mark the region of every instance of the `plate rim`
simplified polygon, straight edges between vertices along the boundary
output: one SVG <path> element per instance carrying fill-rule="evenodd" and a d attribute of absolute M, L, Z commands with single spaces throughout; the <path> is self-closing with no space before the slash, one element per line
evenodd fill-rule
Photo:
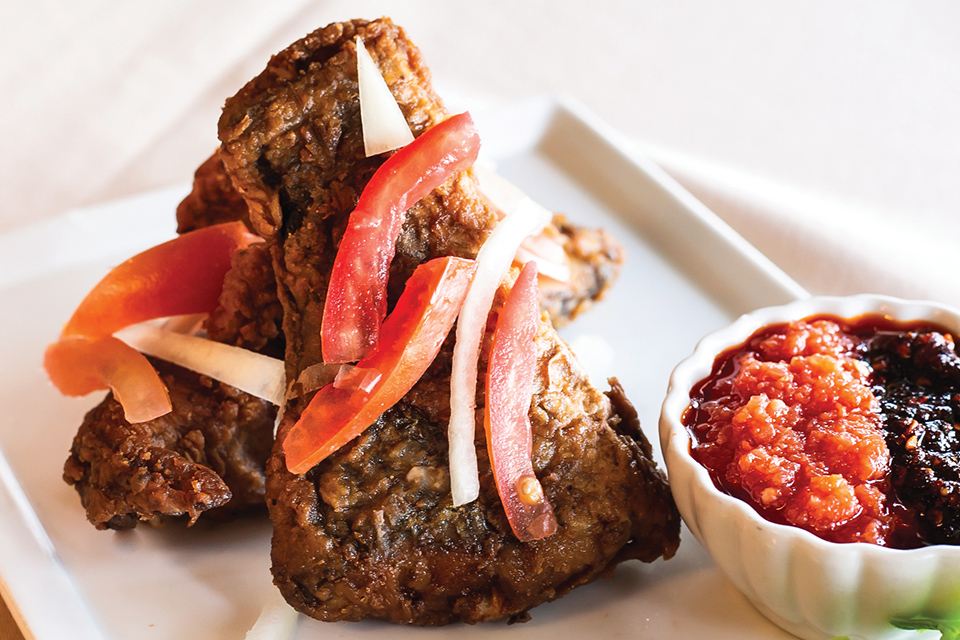
<path fill-rule="evenodd" d="M 762 280 L 771 305 L 808 296 L 805 290 L 699 201 L 655 163 L 628 143 L 598 116 L 568 95 L 547 95 L 498 104 L 478 110 L 475 115 L 480 127 L 496 118 L 524 122 L 528 133 L 521 142 L 532 146 L 520 147 L 512 140 L 513 152 L 531 151 L 552 142 L 546 138 L 559 127 L 572 126 L 589 136 L 590 150 L 614 158 L 630 180 L 642 176 L 662 192 L 668 210 L 658 213 L 663 231 L 678 223 L 701 229 L 713 248 L 738 261 L 738 271 Z M 38 640 L 61 637 L 65 630 L 74 638 L 106 638 L 57 552 L 5 457 L 0 444 L 0 531 L 0 581 L 5 599 L 26 638 Z M 0 274 L 5 273 L 5 265 L 26 260 L 28 267 L 0 279 L 0 292 L 75 264 L 84 254 L 75 252 L 51 265 L 43 262 L 45 255 L 26 249 L 56 230 L 62 233 L 82 233 L 89 237 L 90 231 L 115 222 L 121 212 L 141 204 L 161 202 L 169 221 L 169 235 L 173 237 L 173 208 L 166 209 L 170 202 L 177 202 L 187 191 L 181 184 L 91 206 L 72 209 L 48 219 L 0 235 Z M 70 610 L 76 610 L 69 622 L 64 621 L 58 634 L 49 625 L 70 616 L 48 616 L 30 593 L 40 590 L 40 602 L 50 601 L 50 584 L 57 583 Z M 23 574 L 37 571 L 36 566 L 19 568 L 2 549 L 12 549 L 11 539 L 30 548 L 18 548 L 17 555 L 40 559 L 53 582 L 33 581 Z M 119 246 L 136 246 L 158 231 L 154 227 L 134 230 L 134 237 L 121 239 Z M 111 244 L 107 250 L 116 252 L 118 247 Z M 98 261 L 106 256 L 96 253 Z M 10 508 L 10 504 L 26 506 Z M 131 229 L 129 222 L 122 228 Z"/>

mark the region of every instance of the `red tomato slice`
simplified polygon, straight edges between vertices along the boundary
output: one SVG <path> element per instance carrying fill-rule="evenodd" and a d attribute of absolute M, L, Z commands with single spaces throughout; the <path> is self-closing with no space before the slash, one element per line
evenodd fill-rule
<path fill-rule="evenodd" d="M 356 362 L 377 344 L 380 328 L 386 314 L 386 292 L 389 268 L 395 252 L 395 245 L 407 210 L 454 174 L 471 166 L 477 158 L 480 141 L 469 113 L 462 113 L 438 124 L 398 151 L 379 168 L 363 191 L 342 237 L 332 271 L 322 319 L 321 342 L 324 361 L 329 363 Z"/>
<path fill-rule="evenodd" d="M 66 395 L 84 395 L 96 390 L 111 388 L 130 422 L 142 422 L 170 412 L 171 406 L 167 391 L 155 370 L 143 355 L 111 335 L 115 331 L 135 323 L 163 316 L 208 312 L 216 306 L 234 252 L 262 239 L 247 232 L 242 222 L 230 222 L 196 230 L 149 249 L 129 259 L 112 270 L 87 294 L 63 329 L 60 340 L 48 347 L 43 363 L 51 380 Z"/>
<path fill-rule="evenodd" d="M 67 336 L 48 346 L 45 354 L 44 365 L 51 380 L 65 396 L 80 396 L 98 390 L 110 388 L 123 407 L 125 417 L 130 423 L 142 422 L 156 418 L 171 411 L 171 405 L 167 389 L 150 363 L 142 354 L 113 336 L 91 338 L 80 336 Z"/>
<path fill-rule="evenodd" d="M 224 276 L 231 266 L 231 256 L 235 251 L 261 239 L 249 233 L 241 222 L 230 222 L 195 230 L 144 251 L 114 268 L 86 296 L 63 329 L 62 335 L 107 336 L 126 326 L 149 319 L 174 315 L 207 312 L 215 307 L 223 285 Z"/>
<path fill-rule="evenodd" d="M 537 358 L 535 338 L 540 315 L 539 308 L 536 262 L 527 262 L 500 310 L 488 362 L 486 392 L 485 427 L 489 454 L 499 495 L 514 534 L 522 542 L 543 538 L 556 532 L 557 524 L 552 508 L 532 467 L 532 433 L 529 415 Z"/>
<path fill-rule="evenodd" d="M 357 436 L 405 395 L 418 381 L 435 357 L 457 316 L 475 270 L 474 261 L 452 257 L 436 258 L 419 266 L 408 281 L 405 289 L 393 311 L 383 324 L 378 345 L 368 356 L 357 363 L 357 370 L 374 369 L 381 375 L 368 392 L 339 383 L 326 385 L 313 398 L 283 441 L 287 467 L 293 473 L 304 473 L 330 454 Z"/>

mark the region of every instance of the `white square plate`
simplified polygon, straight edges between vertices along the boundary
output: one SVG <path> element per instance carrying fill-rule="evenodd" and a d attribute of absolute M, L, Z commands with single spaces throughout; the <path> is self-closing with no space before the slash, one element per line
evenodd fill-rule
<path fill-rule="evenodd" d="M 83 414 L 101 398 L 64 399 L 48 384 L 41 365 L 43 351 L 89 288 L 122 259 L 175 234 L 174 209 L 187 190 L 176 188 L 74 212 L 0 237 L 0 308 L 4 309 L 0 349 L 0 549 L 0 584 L 27 636 L 39 639 L 237 639 L 252 625 L 269 593 L 269 524 L 264 517 L 219 527 L 141 527 L 133 532 L 101 532 L 87 523 L 76 493 L 61 480 L 62 465 Z M 609 375 L 617 375 L 639 412 L 646 434 L 657 449 L 657 419 L 670 372 L 702 336 L 748 310 L 805 296 L 805 292 L 652 163 L 627 151 L 613 132 L 579 106 L 565 100 L 543 98 L 474 114 L 484 142 L 484 159 L 549 209 L 565 213 L 574 222 L 607 228 L 625 244 L 627 267 L 606 299 L 562 332 L 601 389 Z M 720 573 L 686 529 L 678 555 L 668 562 L 622 564 L 613 578 L 579 588 L 561 600 L 535 608 L 529 623 L 518 625 L 492 624 L 423 629 L 374 622 L 329 624 L 300 617 L 296 638 L 471 637 L 507 633 L 517 638 L 646 637 L 736 639 L 788 637 L 761 617 Z"/>

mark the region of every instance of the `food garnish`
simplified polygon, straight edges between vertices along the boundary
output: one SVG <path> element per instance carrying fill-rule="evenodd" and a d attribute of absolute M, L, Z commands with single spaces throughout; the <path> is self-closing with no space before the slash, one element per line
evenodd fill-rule
<path fill-rule="evenodd" d="M 537 262 L 538 276 L 546 277 L 561 283 L 569 283 L 571 278 L 571 270 L 567 260 L 566 254 L 562 246 L 552 239 L 541 233 L 527 237 L 517 250 L 515 261 L 523 265 L 531 260 Z"/>
<path fill-rule="evenodd" d="M 82 396 L 97 390 L 111 389 L 116 399 L 123 406 L 125 419 L 132 423 L 147 421 L 170 412 L 172 408 L 167 389 L 150 363 L 142 354 L 113 336 L 94 338 L 74 335 L 64 337 L 49 346 L 45 352 L 44 365 L 50 379 L 63 394 L 69 396 Z"/>
<path fill-rule="evenodd" d="M 385 161 L 367 184 L 350 216 L 336 255 L 325 302 L 321 329 L 323 360 L 328 363 L 357 362 L 377 344 L 381 325 L 386 314 L 386 292 L 389 268 L 406 211 L 418 201 L 459 171 L 469 168 L 475 162 L 480 146 L 480 140 L 469 113 L 461 113 L 433 127 Z"/>
<path fill-rule="evenodd" d="M 529 416 L 537 358 L 535 335 L 538 327 L 539 309 L 536 262 L 528 262 L 523 268 L 500 309 L 487 366 L 485 417 L 484 423 L 492 469 L 502 504 L 514 534 L 524 542 L 549 536 L 556 531 L 557 521 L 532 466 L 532 434 Z"/>
<path fill-rule="evenodd" d="M 62 336 L 79 335 L 94 337 L 109 335 L 124 327 L 151 319 L 178 315 L 209 312 L 215 307 L 223 287 L 224 276 L 231 266 L 231 258 L 234 252 L 262 239 L 248 232 L 242 222 L 227 222 L 193 231 L 148 249 L 130 258 L 111 270 L 86 296 L 62 330 Z"/>
<path fill-rule="evenodd" d="M 293 637 L 300 614 L 288 604 L 277 589 L 272 589 L 269 596 L 252 628 L 248 630 L 243 640 L 288 640 Z"/>
<path fill-rule="evenodd" d="M 344 365 L 338 364 L 329 364 L 320 362 L 307 367 L 301 372 L 296 381 L 288 385 L 288 397 L 301 396 L 321 388 L 335 381 Z"/>
<path fill-rule="evenodd" d="M 391 93 L 378 67 L 363 44 L 359 35 L 356 40 L 358 86 L 364 147 L 366 156 L 373 156 L 400 148 L 413 141 L 414 137 L 398 104 Z"/>
<path fill-rule="evenodd" d="M 939 631 L 941 635 L 941 640 L 960 640 L 960 620 L 948 620 L 925 617 L 895 617 L 890 619 L 890 625 L 898 629 L 918 631 Z M 829 640 L 851 640 L 850 636 L 834 636 Z"/>
<path fill-rule="evenodd" d="M 167 392 L 155 371 L 143 355 L 110 336 L 120 329 L 142 321 L 173 315 L 208 312 L 216 306 L 234 252 L 262 239 L 247 232 L 242 222 L 229 222 L 190 232 L 140 253 L 114 268 L 87 294 L 63 329 L 60 340 L 50 345 L 45 354 L 44 365 L 52 382 L 66 395 L 84 395 L 95 390 L 111 388 L 130 422 L 141 422 L 169 413 L 171 406 Z"/>
<path fill-rule="evenodd" d="M 120 330 L 115 336 L 145 354 L 165 360 L 227 384 L 277 405 L 283 404 L 286 384 L 283 361 L 256 352 L 196 336 L 166 330 L 147 323 L 142 323 Z"/>
<path fill-rule="evenodd" d="M 515 254 L 515 262 L 522 264 L 534 259 L 537 263 L 538 274 L 560 282 L 568 283 L 571 278 L 571 272 L 566 253 L 563 247 L 554 239 L 540 232 L 529 235 L 521 242 Z M 523 207 L 536 207 L 542 210 L 541 215 L 551 216 L 550 212 L 537 203 L 516 186 L 492 170 L 477 164 L 474 169 L 480 184 L 481 192 L 497 210 L 498 216 L 502 219 L 506 212 L 515 210 L 523 203 Z"/>
<path fill-rule="evenodd" d="M 474 440 L 478 360 L 481 341 L 486 329 L 487 318 L 495 293 L 515 256 L 518 247 L 525 238 L 538 232 L 550 221 L 551 213 L 504 181 L 496 183 L 498 189 L 491 188 L 489 178 L 483 189 L 504 214 L 479 250 L 477 257 L 477 272 L 466 298 L 456 332 L 451 379 L 451 412 L 448 430 L 450 480 L 454 507 L 474 501 L 479 494 L 479 478 Z"/>
<path fill-rule="evenodd" d="M 421 265 L 414 271 L 396 305 L 381 327 L 380 340 L 372 351 L 357 363 L 358 369 L 374 369 L 381 375 L 370 390 L 330 384 L 317 392 L 294 426 L 290 429 L 283 443 L 287 467 L 293 473 L 302 474 L 358 435 L 413 387 L 434 359 L 457 317 L 476 267 L 474 261 L 452 257 L 436 258 Z"/>
<path fill-rule="evenodd" d="M 222 146 L 197 174 L 194 191 L 177 211 L 179 228 L 198 228 L 234 214 L 264 235 L 265 244 L 238 254 L 205 326 L 211 339 L 273 354 L 285 350 L 284 371 L 289 377 L 279 411 L 258 397 L 165 362 L 155 362 L 169 386 L 174 411 L 145 425 L 128 425 L 109 396 L 83 420 L 63 475 L 76 489 L 97 528 L 129 529 L 140 521 L 266 504 L 274 527 L 271 556 L 274 582 L 293 608 L 324 621 L 375 618 L 424 625 L 525 618 L 528 610 L 606 574 L 621 560 L 670 558 L 679 544 L 679 516 L 629 402 L 615 380 L 606 395 L 592 385 L 539 306 L 563 321 L 600 296 L 621 264 L 617 243 L 555 218 L 548 243 L 518 257 L 518 244 L 550 222 L 552 215 L 515 190 L 513 202 L 490 205 L 470 168 L 478 152 L 479 138 L 468 113 L 449 118 L 412 43 L 388 20 L 342 22 L 317 31 L 273 57 L 265 71 L 226 102 L 218 130 Z M 356 72 L 366 46 L 417 138 L 389 157 L 370 157 L 362 136 L 379 127 L 357 108 Z M 498 468 L 485 465 L 481 498 L 462 508 L 451 508 L 451 479 L 464 476 L 456 445 L 443 442 L 451 410 L 464 418 L 457 436 L 468 439 L 474 485 L 478 467 L 473 442 L 483 424 L 491 426 L 487 449 Z M 493 379 L 487 400 L 490 417 L 479 421 L 475 405 L 480 367 Z M 508 294 L 511 261 L 537 255 Z M 537 294 L 537 274 L 554 266 L 553 292 Z M 405 288 L 387 317 L 387 281 Z M 490 310 L 498 288 L 516 302 Z M 582 249 L 580 232 L 601 240 L 596 251 Z M 495 356 L 478 346 L 499 332 Z M 269 379 L 280 380 L 279 363 L 268 361 Z M 117 434 L 131 444 L 122 451 L 113 449 Z M 448 334 L 459 314 L 457 339 Z M 562 535 L 548 535 L 568 522 Z"/>
<path fill-rule="evenodd" d="M 378 370 L 370 368 L 363 368 L 343 363 L 340 367 L 332 383 L 338 389 L 358 390 L 365 393 L 369 393 L 380 379 L 382 376 Z"/>
<path fill-rule="evenodd" d="M 914 617 L 910 618 L 900 617 L 895 617 L 890 620 L 891 625 L 900 629 L 921 631 L 928 630 L 940 631 L 942 640 L 960 640 L 960 620 L 948 620 L 925 617 Z"/>

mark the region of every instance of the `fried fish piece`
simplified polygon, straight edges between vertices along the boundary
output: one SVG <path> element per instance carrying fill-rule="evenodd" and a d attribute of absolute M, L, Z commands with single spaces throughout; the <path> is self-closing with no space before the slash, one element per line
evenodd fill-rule
<path fill-rule="evenodd" d="M 556 214 L 542 235 L 558 244 L 563 249 L 566 264 L 570 271 L 570 281 L 560 281 L 549 278 L 540 278 L 540 308 L 548 314 L 555 327 L 561 327 L 592 307 L 594 303 L 600 300 L 615 281 L 623 264 L 623 250 L 608 232 L 600 228 L 588 228 L 570 223 L 563 214 Z"/>
<path fill-rule="evenodd" d="M 618 243 L 605 230 L 588 228 L 573 224 L 562 214 L 556 214 L 541 235 L 545 241 L 555 243 L 562 252 L 562 263 L 570 269 L 570 280 L 560 281 L 542 277 L 541 308 L 549 314 L 556 327 L 567 323 L 599 301 L 616 280 L 623 263 L 623 252 Z M 240 220 L 250 225 L 247 205 L 233 186 L 224 166 L 218 149 L 196 172 L 191 193 L 177 207 L 178 232 L 182 233 L 221 222 Z M 265 305 L 274 303 L 263 301 Z"/>
<path fill-rule="evenodd" d="M 284 348 L 282 325 L 283 309 L 277 297 L 275 276 L 273 270 L 269 245 L 265 243 L 255 243 L 235 253 L 231 261 L 231 268 L 226 274 L 217 307 L 210 313 L 205 323 L 205 328 L 210 339 L 278 358 L 283 358 Z"/>
<path fill-rule="evenodd" d="M 617 563 L 629 559 L 652 560 L 671 557 L 677 548 L 679 521 L 667 485 L 651 459 L 651 448 L 617 382 L 607 396 L 593 388 L 562 341 L 558 341 L 549 323 L 541 323 L 537 338 L 539 377 L 531 408 L 534 470 L 556 515 L 559 530 L 550 537 L 522 544 L 511 531 L 496 490 L 481 427 L 476 436 L 481 488 L 478 500 L 457 508 L 451 506 L 445 433 L 449 412 L 450 344 L 415 388 L 357 439 L 300 477 L 289 474 L 278 446 L 268 463 L 268 500 L 275 529 L 272 551 L 274 581 L 294 608 L 325 621 L 376 618 L 419 625 L 440 625 L 458 621 L 525 620 L 530 608 L 563 595 L 575 587 L 611 574 Z"/>
<path fill-rule="evenodd" d="M 99 529 L 131 529 L 141 521 L 187 515 L 192 524 L 201 513 L 217 508 L 234 513 L 264 504 L 263 463 L 271 446 L 276 408 L 264 401 L 200 375 L 155 359 L 153 363 L 170 392 L 173 411 L 148 422 L 131 424 L 124 418 L 122 406 L 110 394 L 84 417 L 64 467 L 64 480 L 78 491 L 89 521 Z"/>
<path fill-rule="evenodd" d="M 444 432 L 449 416 L 450 336 L 436 360 L 415 387 L 363 434 L 302 476 L 287 471 L 281 442 L 310 397 L 290 401 L 267 467 L 267 501 L 274 527 L 271 565 L 275 582 L 293 607 L 323 621 L 374 618 L 423 625 L 524 618 L 528 609 L 611 572 L 616 563 L 632 557 L 647 561 L 672 556 L 679 542 L 679 517 L 663 476 L 651 459 L 651 450 L 618 383 L 606 396 L 595 389 L 544 315 L 537 332 L 538 370 L 530 414 L 533 430 L 534 468 L 559 520 L 555 535 L 525 544 L 513 537 L 493 484 L 482 425 L 483 397 L 479 395 L 476 439 L 481 473 L 481 498 L 455 509 L 451 504 Z M 252 226 L 269 241 L 282 306 L 288 380 L 320 360 L 320 324 L 330 271 L 349 212 L 383 157 L 364 157 L 356 80 L 355 37 L 360 36 L 382 72 L 415 136 L 447 117 L 418 52 L 398 27 L 384 19 L 333 24 L 310 34 L 272 58 L 266 70 L 227 102 L 220 121 L 221 157 L 232 182 L 247 203 Z M 497 222 L 469 170 L 455 176 L 408 210 L 390 270 L 390 300 L 394 300 L 416 266 L 439 255 L 472 258 Z"/>
<path fill-rule="evenodd" d="M 196 170 L 191 193 L 181 201 L 176 210 L 177 232 L 181 234 L 200 228 L 224 222 L 239 220 L 244 221 L 249 227 L 249 222 L 246 203 L 233 186 L 222 164 L 219 148 Z"/>
<path fill-rule="evenodd" d="M 110 394 L 84 417 L 64 467 L 64 480 L 78 491 L 89 521 L 101 529 L 130 529 L 143 520 L 155 520 L 187 515 L 191 524 L 204 512 L 214 511 L 221 517 L 264 505 L 265 463 L 270 451 L 277 408 L 263 400 L 177 366 L 153 360 L 170 394 L 173 411 L 146 423 L 130 424 L 124 417 L 122 407 Z M 274 356 L 283 356 L 283 342 L 280 328 L 282 309 L 276 297 L 276 283 L 265 244 L 257 243 L 233 255 L 231 270 L 227 273 L 218 305 L 208 318 L 207 329 L 212 339 Z"/>

